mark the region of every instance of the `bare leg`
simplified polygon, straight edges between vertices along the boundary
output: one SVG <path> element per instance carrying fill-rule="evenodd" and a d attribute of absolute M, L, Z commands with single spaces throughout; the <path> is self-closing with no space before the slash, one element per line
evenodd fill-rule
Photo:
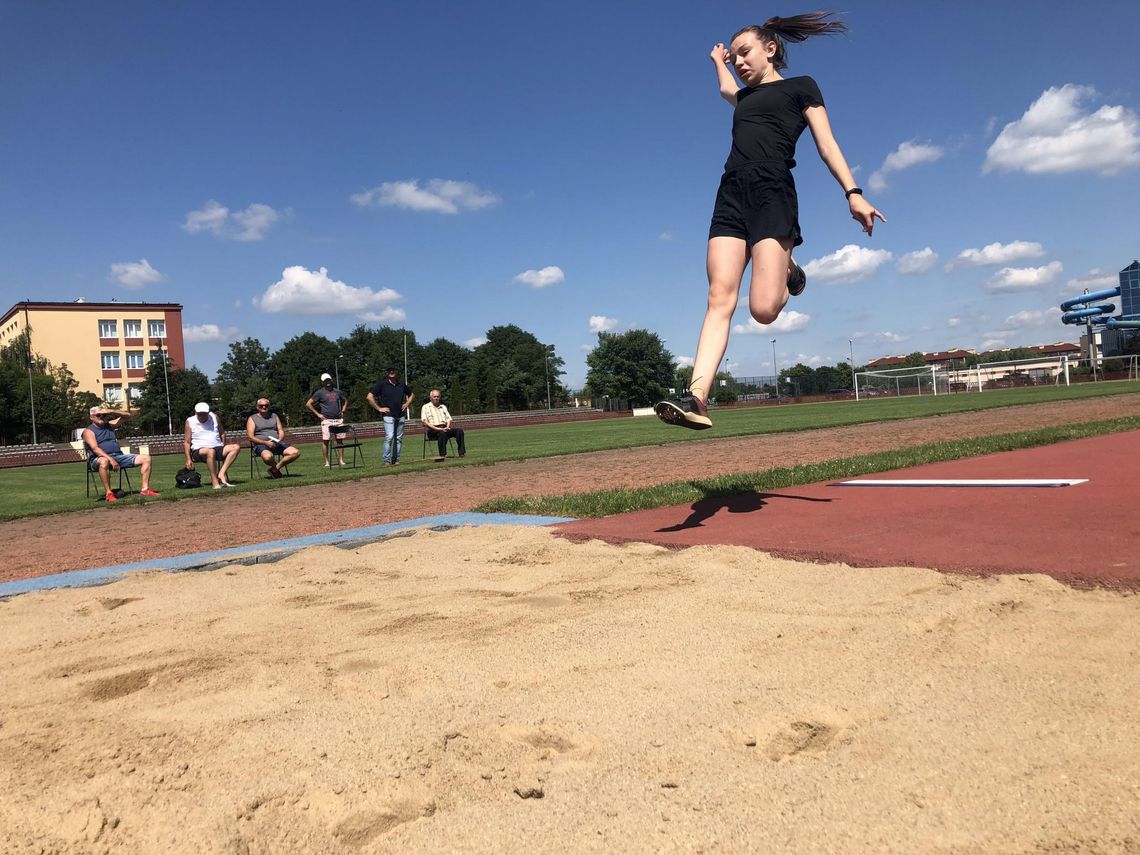
<path fill-rule="evenodd" d="M 323 461 L 324 465 L 328 466 L 330 462 L 330 440 L 322 440 Z"/>
<path fill-rule="evenodd" d="M 787 277 L 791 254 L 791 240 L 764 239 L 753 246 L 751 255 L 752 269 L 749 296 L 749 307 L 751 315 L 759 324 L 770 324 L 776 320 L 789 298 L 787 287 Z"/>
<path fill-rule="evenodd" d="M 152 466 L 152 462 L 149 455 L 140 454 L 135 457 L 140 469 L 142 482 L 141 489 L 144 491 L 149 489 L 149 480 Z"/>
<path fill-rule="evenodd" d="M 207 467 L 211 480 L 212 486 L 217 487 L 219 484 L 215 451 L 213 448 L 208 448 L 201 451 L 204 454 Z"/>
<path fill-rule="evenodd" d="M 236 444 L 228 444 L 223 447 L 223 463 L 219 472 L 219 479 L 224 483 L 228 483 L 227 474 L 231 465 L 238 455 L 240 450 L 240 446 Z"/>
<path fill-rule="evenodd" d="M 110 469 L 109 463 L 106 459 L 100 458 L 98 466 L 98 472 L 104 488 L 104 494 L 111 492 L 109 471 Z"/>
<path fill-rule="evenodd" d="M 693 395 L 702 401 L 706 401 L 727 346 L 732 316 L 736 306 L 741 280 L 749 259 L 746 243 L 743 239 L 728 237 L 714 237 L 709 240 L 706 263 L 709 286 L 707 309 L 700 335 L 690 388 Z"/>
<path fill-rule="evenodd" d="M 301 453 L 300 450 L 292 446 L 288 446 L 285 453 L 282 457 L 279 464 L 279 468 L 287 465 L 299 457 Z"/>

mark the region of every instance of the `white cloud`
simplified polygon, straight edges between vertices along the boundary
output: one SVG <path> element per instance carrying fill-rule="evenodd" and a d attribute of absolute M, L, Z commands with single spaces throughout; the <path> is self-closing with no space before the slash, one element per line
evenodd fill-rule
<path fill-rule="evenodd" d="M 894 258 L 889 251 L 868 249 L 849 243 L 831 255 L 809 261 L 803 267 L 809 278 L 825 282 L 848 283 L 858 281 L 874 274 L 880 267 Z"/>
<path fill-rule="evenodd" d="M 928 143 L 920 143 L 913 140 L 901 143 L 896 150 L 888 155 L 880 168 L 870 175 L 868 181 L 870 189 L 877 192 L 884 190 L 887 186 L 886 178 L 888 174 L 900 171 L 922 163 L 932 162 L 941 158 L 945 151 L 942 147 Z"/>
<path fill-rule="evenodd" d="M 984 334 L 985 336 L 982 341 L 980 347 L 983 351 L 1005 347 L 1011 335 L 1009 332 L 989 332 Z"/>
<path fill-rule="evenodd" d="M 1003 323 L 1003 327 L 1010 329 L 1019 329 L 1024 327 L 1038 325 L 1045 319 L 1045 312 L 1041 310 L 1023 310 L 1007 317 Z"/>
<path fill-rule="evenodd" d="M 928 272 L 936 266 L 939 259 L 938 254 L 930 247 L 904 254 L 897 262 L 897 268 L 901 274 L 912 275 L 922 274 Z"/>
<path fill-rule="evenodd" d="M 253 203 L 243 211 L 232 211 L 215 200 L 209 200 L 203 208 L 188 213 L 183 229 L 192 235 L 207 231 L 219 238 L 243 241 L 255 241 L 263 239 L 267 231 L 281 218 L 281 214 L 270 206 L 260 203 Z"/>
<path fill-rule="evenodd" d="M 265 313 L 286 313 L 296 315 L 324 315 L 357 314 L 369 312 L 384 312 L 390 304 L 404 299 L 396 290 L 386 288 L 375 292 L 369 287 L 353 287 L 330 278 L 326 268 L 311 271 L 297 264 L 283 270 L 281 279 L 268 287 L 263 296 L 253 298 L 253 304 Z"/>
<path fill-rule="evenodd" d="M 1140 164 L 1140 118 L 1136 113 L 1121 106 L 1102 106 L 1091 112 L 1084 107 L 1096 94 L 1095 88 L 1074 84 L 1046 89 L 1019 120 L 1006 125 L 987 151 L 983 172 L 999 169 L 1039 174 L 1091 171 L 1109 175 Z"/>
<path fill-rule="evenodd" d="M 147 285 L 161 281 L 165 278 L 158 270 L 151 266 L 147 259 L 144 258 L 137 262 L 112 263 L 111 268 L 111 277 L 125 288 L 133 290 L 142 288 Z"/>
<path fill-rule="evenodd" d="M 216 324 L 203 324 L 183 328 L 184 341 L 188 343 L 224 341 L 236 340 L 239 332 L 236 327 L 227 327 L 223 329 Z"/>
<path fill-rule="evenodd" d="M 368 323 L 390 324 L 397 323 L 403 323 L 407 317 L 406 313 L 402 308 L 388 306 L 378 312 L 374 311 L 365 312 L 357 315 L 358 318 Z"/>
<path fill-rule="evenodd" d="M 538 270 L 529 269 L 515 276 L 513 281 L 525 284 L 535 289 L 541 289 L 564 281 L 566 275 L 558 266 L 548 266 Z"/>
<path fill-rule="evenodd" d="M 463 346 L 470 349 L 473 349 L 487 343 L 488 339 L 484 336 L 476 336 L 463 342 Z"/>
<path fill-rule="evenodd" d="M 949 318 L 947 321 L 947 327 L 954 328 L 959 326 L 961 322 L 961 318 Z"/>
<path fill-rule="evenodd" d="M 417 180 L 385 182 L 370 190 L 351 196 L 351 201 L 361 207 L 395 207 L 409 210 L 434 212 L 454 215 L 462 210 L 475 211 L 497 203 L 500 199 L 492 193 L 482 190 L 472 183 L 435 178 L 428 181 L 422 188 Z"/>
<path fill-rule="evenodd" d="M 799 353 L 795 358 L 796 362 L 811 366 L 818 366 L 824 364 L 831 364 L 832 360 L 826 358 L 822 356 Z"/>
<path fill-rule="evenodd" d="M 693 367 L 695 363 L 695 358 L 691 356 L 674 356 L 673 362 L 676 367 Z"/>
<path fill-rule="evenodd" d="M 737 334 L 755 334 L 788 333 L 800 331 L 806 328 L 810 320 L 811 315 L 792 310 L 788 310 L 781 313 L 773 323 L 765 325 L 758 322 L 753 318 L 749 318 L 747 324 L 738 324 L 733 326 L 733 332 Z"/>
<path fill-rule="evenodd" d="M 878 340 L 893 343 L 899 343 L 909 340 L 910 336 L 889 331 L 885 331 L 875 335 Z"/>
<path fill-rule="evenodd" d="M 1065 286 L 1065 290 L 1074 293 L 1080 293 L 1086 288 L 1091 292 L 1112 288 L 1119 285 L 1119 275 L 1115 273 L 1098 268 L 1094 268 L 1081 276 L 1068 280 Z"/>
<path fill-rule="evenodd" d="M 607 332 L 615 328 L 618 324 L 618 320 L 601 315 L 590 316 L 589 323 L 589 330 L 593 333 Z"/>
<path fill-rule="evenodd" d="M 1003 268 L 993 275 L 985 284 L 986 291 L 1015 291 L 1033 289 L 1051 284 L 1059 277 L 1063 269 L 1061 262 L 1053 261 L 1044 266 L 1032 268 L 1017 268 L 1007 267 Z"/>
<path fill-rule="evenodd" d="M 1016 240 L 1006 244 L 996 242 L 985 246 L 980 249 L 974 248 L 965 249 L 945 267 L 948 271 L 963 266 L 977 266 L 1003 264 L 1009 264 L 1016 261 L 1042 257 L 1045 253 L 1041 243 Z"/>
<path fill-rule="evenodd" d="M 663 241 L 670 242 L 675 240 L 674 236 L 671 232 L 662 232 L 659 236 L 659 240 Z"/>

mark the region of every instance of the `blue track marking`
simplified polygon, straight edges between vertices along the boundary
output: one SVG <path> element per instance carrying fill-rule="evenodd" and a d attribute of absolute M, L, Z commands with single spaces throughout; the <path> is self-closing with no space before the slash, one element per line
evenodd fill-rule
<path fill-rule="evenodd" d="M 279 560 L 307 547 L 322 545 L 347 546 L 361 545 L 420 528 L 495 525 L 517 525 L 544 526 L 573 521 L 573 518 L 503 514 L 482 514 L 469 512 L 434 516 L 374 526 L 337 531 L 232 548 L 54 574 L 37 578 L 0 583 L 0 599 L 30 592 L 65 587 L 82 587 L 108 584 L 129 573 L 144 571 L 160 571 L 177 572 L 212 569 L 235 563 L 248 564 L 267 563 Z"/>

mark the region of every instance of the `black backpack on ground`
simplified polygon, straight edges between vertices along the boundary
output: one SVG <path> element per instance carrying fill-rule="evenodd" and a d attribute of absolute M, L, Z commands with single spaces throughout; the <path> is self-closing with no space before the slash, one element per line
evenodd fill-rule
<path fill-rule="evenodd" d="M 197 488 L 201 486 L 201 475 L 196 471 L 184 467 L 179 469 L 175 476 L 175 486 L 180 489 L 193 488 Z"/>

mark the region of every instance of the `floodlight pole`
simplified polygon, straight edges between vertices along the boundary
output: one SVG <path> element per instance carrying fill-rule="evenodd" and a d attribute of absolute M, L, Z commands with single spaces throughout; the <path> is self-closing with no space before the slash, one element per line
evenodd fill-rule
<path fill-rule="evenodd" d="M 773 369 L 774 375 L 773 386 L 776 392 L 777 402 L 779 398 L 778 375 L 778 370 L 776 362 L 776 338 L 771 339 L 773 358 Z"/>
<path fill-rule="evenodd" d="M 168 435 L 173 436 L 172 416 L 169 391 L 169 384 L 167 366 L 167 349 L 163 342 L 160 338 L 158 342 L 164 370 L 164 380 L 168 418 Z"/>
<path fill-rule="evenodd" d="M 549 370 L 550 345 L 544 345 L 546 379 L 547 405 L 548 411 L 552 409 L 551 404 L 551 392 Z"/>
<path fill-rule="evenodd" d="M 334 372 L 336 379 L 336 385 L 337 389 L 341 389 L 339 378 L 339 359 L 344 357 L 342 354 L 338 354 L 334 359 Z"/>
<path fill-rule="evenodd" d="M 29 316 L 28 300 L 24 302 L 25 322 L 25 328 L 24 332 L 25 336 L 27 363 L 28 378 L 29 382 L 29 399 L 31 412 L 32 430 L 32 436 L 33 444 L 37 444 L 37 434 L 34 395 L 33 370 L 33 356 L 31 346 L 31 330 Z"/>

